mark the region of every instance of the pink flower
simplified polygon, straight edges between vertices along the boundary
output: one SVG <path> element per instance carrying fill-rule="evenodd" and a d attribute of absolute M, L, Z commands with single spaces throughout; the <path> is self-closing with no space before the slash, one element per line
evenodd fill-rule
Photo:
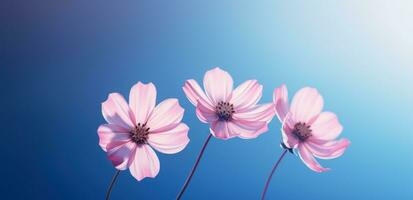
<path fill-rule="evenodd" d="M 139 82 L 131 88 L 129 99 L 129 106 L 121 94 L 115 93 L 111 93 L 106 101 L 102 103 L 102 114 L 108 124 L 104 124 L 99 127 L 97 131 L 99 136 L 99 145 L 104 150 L 114 166 L 120 170 L 124 170 L 128 168 L 133 176 L 139 181 L 147 177 L 154 178 L 158 173 L 160 168 L 160 164 L 157 156 L 152 147 L 161 153 L 172 154 L 179 152 L 185 148 L 189 141 L 187 134 L 189 129 L 186 124 L 180 122 L 183 116 L 184 110 L 179 104 L 177 99 L 167 99 L 163 101 L 155 107 L 156 101 L 156 88 L 152 83 L 146 84 Z"/>
<path fill-rule="evenodd" d="M 186 95 L 189 100 L 196 108 L 196 113 L 198 117 L 202 122 L 210 124 L 210 131 L 213 136 L 223 139 L 229 139 L 237 136 L 241 138 L 248 139 L 254 138 L 268 130 L 267 124 L 269 123 L 275 114 L 274 105 L 271 103 L 260 105 L 256 105 L 262 95 L 262 86 L 255 80 L 249 80 L 244 82 L 234 90 L 232 77 L 226 72 L 217 67 L 211 70 L 206 72 L 203 82 L 206 94 L 194 79 L 187 80 L 183 88 Z"/>
<path fill-rule="evenodd" d="M 283 123 L 282 130 L 283 144 L 289 149 L 298 149 L 298 152 L 301 159 L 309 168 L 317 172 L 329 171 L 329 168 L 324 168 L 318 163 L 314 157 L 322 159 L 332 159 L 341 156 L 350 144 L 350 141 L 346 139 L 335 140 L 341 133 L 343 128 L 335 114 L 331 112 L 321 112 L 323 108 L 323 98 L 316 89 L 307 87 L 300 90 L 295 94 L 290 107 L 288 101 L 288 92 L 286 86 L 282 85 L 281 87 L 275 89 L 274 94 L 274 102 L 276 109 L 276 113 L 280 121 Z"/>

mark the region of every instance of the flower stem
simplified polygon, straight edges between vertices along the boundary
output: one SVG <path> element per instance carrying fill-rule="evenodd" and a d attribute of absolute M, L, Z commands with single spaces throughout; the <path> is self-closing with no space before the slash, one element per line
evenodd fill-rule
<path fill-rule="evenodd" d="M 193 167 L 183 186 L 181 190 L 176 199 L 178 200 L 181 199 L 181 198 L 190 182 L 194 173 L 195 172 L 200 161 L 207 146 L 212 136 L 212 134 L 209 134 L 209 135 L 204 143 L 202 148 Z"/>
<path fill-rule="evenodd" d="M 275 171 L 278 166 L 287 152 L 287 148 L 286 150 L 285 148 L 282 154 L 275 164 L 266 182 L 264 189 L 262 193 L 261 200 L 264 200 L 265 198 L 266 193 L 268 189 L 270 182 Z"/>
<path fill-rule="evenodd" d="M 120 170 L 117 170 L 112 179 L 106 194 L 106 200 L 109 200 L 111 192 L 112 189 L 115 182 L 116 182 L 117 178 L 120 173 Z"/>

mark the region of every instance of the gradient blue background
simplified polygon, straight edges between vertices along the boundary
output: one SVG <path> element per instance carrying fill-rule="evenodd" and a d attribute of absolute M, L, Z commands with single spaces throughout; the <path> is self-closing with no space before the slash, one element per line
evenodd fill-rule
<path fill-rule="evenodd" d="M 220 66 L 231 73 L 237 85 L 248 79 L 258 79 L 264 86 L 263 102 L 271 101 L 273 89 L 283 83 L 287 83 L 291 95 L 303 86 L 318 87 L 325 99 L 325 108 L 337 113 L 345 128 L 342 136 L 350 139 L 353 143 L 343 156 L 335 160 L 321 161 L 322 165 L 333 168 L 331 172 L 320 174 L 310 171 L 296 156 L 288 155 L 282 163 L 270 186 L 268 199 L 413 199 L 413 105 L 412 79 L 413 67 L 413 4 L 408 1 L 292 1 L 200 1 L 196 2 L 180 1 L 39 1 L 8 0 L 0 2 L 1 30 L 0 44 L 1 134 L 1 199 L 102 199 L 114 170 L 104 153 L 98 146 L 97 127 L 104 122 L 100 105 L 110 92 L 119 92 L 127 96 L 131 86 L 138 81 L 153 82 L 158 88 L 158 100 L 176 96 L 186 111 L 184 120 L 191 128 L 189 135 L 191 141 L 185 150 L 175 155 L 159 154 L 161 169 L 156 179 L 148 179 L 138 182 L 126 171 L 121 174 L 112 194 L 112 199 L 173 199 L 184 181 L 208 133 L 208 126 L 198 121 L 193 107 L 186 98 L 181 88 L 185 80 L 193 78 L 201 82 L 205 71 L 215 66 Z M 270 131 L 253 140 L 234 139 L 226 141 L 212 139 L 184 199 L 258 199 L 267 176 L 273 164 L 280 154 L 280 123 L 275 119 L 270 125 Z"/>

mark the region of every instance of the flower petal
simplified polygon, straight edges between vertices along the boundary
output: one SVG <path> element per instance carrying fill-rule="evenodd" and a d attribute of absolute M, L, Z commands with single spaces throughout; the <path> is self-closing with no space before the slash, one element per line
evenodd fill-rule
<path fill-rule="evenodd" d="M 100 146 L 105 152 L 112 147 L 118 146 L 127 142 L 130 141 L 129 132 L 129 130 L 115 124 L 104 124 L 100 126 L 99 126 L 98 130 L 97 130 L 99 138 L 99 144 Z"/>
<path fill-rule="evenodd" d="M 257 137 L 268 130 L 267 122 L 263 121 L 244 121 L 234 120 L 229 122 L 228 123 L 228 128 L 230 132 L 234 135 L 238 135 L 240 138 L 245 139 L 252 139 Z"/>
<path fill-rule="evenodd" d="M 331 112 L 322 112 L 313 123 L 311 126 L 314 138 L 318 139 L 319 140 L 333 140 L 337 138 L 341 133 L 343 129 L 343 128 L 335 114 Z"/>
<path fill-rule="evenodd" d="M 306 87 L 301 89 L 295 94 L 295 95 L 292 101 L 290 111 L 292 114 L 294 119 L 298 122 L 302 122 L 306 123 L 310 122 L 311 119 L 315 117 L 322 111 L 323 105 L 323 98 L 315 88 Z"/>
<path fill-rule="evenodd" d="M 176 99 L 166 99 L 156 106 L 149 118 L 147 124 L 150 129 L 151 132 L 159 132 L 166 128 L 170 127 L 172 125 L 176 125 L 180 123 L 182 119 L 184 113 L 184 109 L 180 106 L 178 100 Z"/>
<path fill-rule="evenodd" d="M 154 148 L 162 153 L 171 154 L 177 153 L 184 149 L 189 142 L 188 133 L 189 128 L 188 128 L 187 124 L 181 123 L 179 125 L 172 129 L 161 132 L 158 132 L 149 134 L 148 143 Z"/>
<path fill-rule="evenodd" d="M 198 100 L 201 99 L 208 103 L 208 104 L 212 106 L 212 104 L 209 99 L 196 81 L 192 79 L 186 81 L 184 86 L 183 87 L 184 92 L 191 103 L 195 106 L 197 106 Z"/>
<path fill-rule="evenodd" d="M 121 95 L 117 93 L 111 93 L 106 101 L 102 103 L 102 112 L 103 116 L 108 123 L 111 124 L 116 124 L 123 127 L 124 128 L 129 129 L 133 127 L 134 127 L 134 123 L 131 119 L 132 116 L 133 118 L 133 114 L 125 100 L 122 95 Z"/>
<path fill-rule="evenodd" d="M 243 111 L 239 111 L 237 109 L 233 115 L 233 119 L 237 120 L 250 121 L 264 121 L 268 123 L 271 121 L 275 114 L 274 104 L 272 103 L 269 103 L 261 105 L 256 105 L 246 110 Z"/>
<path fill-rule="evenodd" d="M 282 124 L 281 132 L 282 132 L 283 143 L 289 148 L 296 148 L 299 143 L 299 141 L 292 133 L 292 127 L 294 126 L 294 122 L 292 118 L 290 113 L 287 113 Z"/>
<path fill-rule="evenodd" d="M 282 122 L 283 122 L 285 117 L 289 111 L 288 92 L 287 88 L 285 84 L 282 84 L 280 87 L 275 89 L 274 92 L 273 97 L 273 101 L 275 105 L 276 113 L 281 123 Z"/>
<path fill-rule="evenodd" d="M 306 147 L 317 157 L 323 159 L 333 159 L 339 157 L 344 153 L 346 149 L 351 143 L 348 139 L 341 139 L 337 141 L 335 141 L 327 142 L 323 144 L 320 144 L 309 142 L 306 143 Z"/>
<path fill-rule="evenodd" d="M 131 157 L 133 157 L 133 155 L 132 155 L 136 147 L 136 144 L 130 141 L 126 143 L 115 147 L 111 147 L 107 152 L 107 157 L 108 155 L 109 160 L 111 160 L 113 165 L 119 170 L 124 170 L 128 168 L 128 164 Z"/>
<path fill-rule="evenodd" d="M 139 82 L 133 86 L 130 91 L 129 100 L 129 105 L 134 114 L 135 118 L 135 124 L 141 123 L 141 124 L 146 122 L 147 121 L 149 116 L 154 108 L 156 103 L 156 98 L 157 94 L 155 86 L 151 83 L 145 84 Z"/>
<path fill-rule="evenodd" d="M 307 166 L 308 167 L 314 171 L 319 172 L 323 172 L 331 170 L 328 168 L 323 168 L 316 160 L 311 153 L 305 146 L 306 145 L 298 145 L 298 152 L 301 159 Z"/>
<path fill-rule="evenodd" d="M 218 117 L 214 109 L 208 103 L 201 99 L 199 99 L 197 104 L 196 113 L 200 121 L 201 121 L 204 123 L 210 123 L 218 120 Z"/>
<path fill-rule="evenodd" d="M 160 165 L 159 160 L 156 154 L 153 150 L 149 145 L 141 145 L 136 147 L 136 151 L 132 162 L 129 168 L 132 175 L 134 177 L 139 181 L 140 181 L 145 178 L 148 177 L 154 178 L 158 174 L 160 169 Z"/>
<path fill-rule="evenodd" d="M 262 95 L 262 90 L 263 86 L 259 84 L 258 84 L 257 80 L 248 80 L 243 83 L 234 90 L 232 94 L 231 101 L 230 101 L 234 106 L 236 108 L 239 110 L 247 109 L 256 104 L 260 99 Z"/>
<path fill-rule="evenodd" d="M 233 85 L 233 81 L 231 76 L 225 71 L 217 67 L 211 70 L 207 71 L 204 77 L 204 87 L 207 95 L 215 106 L 220 101 L 228 102 L 230 100 L 232 93 Z"/>
<path fill-rule="evenodd" d="M 211 123 L 210 132 L 214 137 L 226 140 L 234 137 L 238 135 L 234 135 L 229 131 L 228 126 L 228 122 L 226 121 L 215 121 Z"/>

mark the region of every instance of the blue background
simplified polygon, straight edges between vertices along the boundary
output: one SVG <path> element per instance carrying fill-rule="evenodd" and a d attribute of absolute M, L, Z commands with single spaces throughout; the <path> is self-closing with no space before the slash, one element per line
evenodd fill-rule
<path fill-rule="evenodd" d="M 192 78 L 201 81 L 206 70 L 218 65 L 231 73 L 237 85 L 248 79 L 258 79 L 264 86 L 264 94 L 261 102 L 270 102 L 274 88 L 286 82 L 291 95 L 303 86 L 318 87 L 325 99 L 325 108 L 337 113 L 345 128 L 342 135 L 353 142 L 343 157 L 333 160 L 320 161 L 324 166 L 332 168 L 331 172 L 320 174 L 312 172 L 295 156 L 288 154 L 273 179 L 267 199 L 413 199 L 413 116 L 413 93 L 411 88 L 413 81 L 413 4 L 408 1 L 345 1 L 288 1 L 200 1 L 196 2 L 178 1 L 39 1 L 6 0 L 0 3 L 1 36 L 0 40 L 1 138 L 1 199 L 102 199 L 112 176 L 115 171 L 102 150 L 98 146 L 97 127 L 104 122 L 100 105 L 110 92 L 119 92 L 127 96 L 131 86 L 138 81 L 153 82 L 158 88 L 158 100 L 176 96 L 186 111 L 184 120 L 191 128 L 189 135 L 191 141 L 185 150 L 178 154 L 170 155 L 159 154 L 162 169 L 156 179 L 148 179 L 138 182 L 126 171 L 121 174 L 112 194 L 112 199 L 174 199 L 183 183 L 208 133 L 208 126 L 197 119 L 193 107 L 186 98 L 181 88 L 185 80 Z M 275 119 L 270 125 L 270 131 L 253 140 L 234 139 L 226 141 L 212 139 L 184 199 L 258 199 L 269 171 L 280 154 L 280 123 Z"/>

